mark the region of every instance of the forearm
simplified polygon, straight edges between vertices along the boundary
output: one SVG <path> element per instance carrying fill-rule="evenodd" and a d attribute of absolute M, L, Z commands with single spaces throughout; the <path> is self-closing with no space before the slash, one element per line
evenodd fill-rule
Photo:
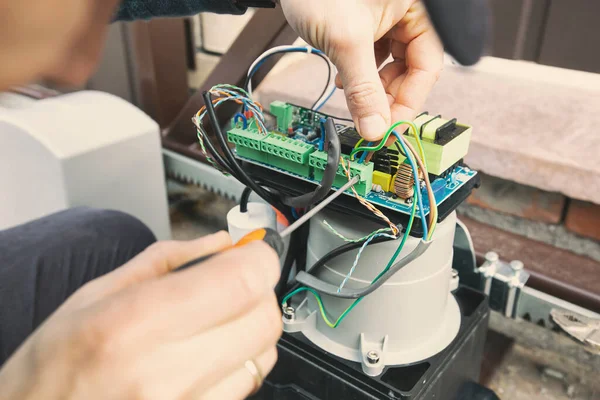
<path fill-rule="evenodd" d="M 246 8 L 235 5 L 236 0 L 123 0 L 114 19 L 123 21 L 141 19 L 148 19 L 156 17 L 169 17 L 194 15 L 203 12 L 208 12 L 232 14 L 243 14 Z"/>

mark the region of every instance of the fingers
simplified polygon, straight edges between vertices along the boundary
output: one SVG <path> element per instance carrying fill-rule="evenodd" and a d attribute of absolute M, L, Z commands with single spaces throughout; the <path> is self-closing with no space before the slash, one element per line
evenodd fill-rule
<path fill-rule="evenodd" d="M 216 252 L 232 245 L 228 232 L 218 232 L 218 233 L 190 241 L 167 241 L 159 242 L 151 246 L 122 267 L 116 270 L 107 276 L 111 281 L 110 283 L 115 291 L 128 286 L 150 279 L 159 277 L 168 273 L 186 262 L 198 257 Z"/>
<path fill-rule="evenodd" d="M 394 40 L 391 50 L 396 62 L 382 69 L 381 74 L 386 86 L 386 92 L 394 99 L 391 108 L 392 121 L 407 120 L 412 120 L 423 107 L 427 97 L 435 84 L 443 67 L 443 48 L 430 22 L 423 6 L 420 2 L 415 2 L 405 17 L 392 32 L 391 36 Z"/>
<path fill-rule="evenodd" d="M 208 400 L 233 400 L 244 399 L 254 391 L 256 383 L 254 378 L 250 371 L 244 366 L 243 366 L 207 390 L 204 385 L 199 385 L 193 388 L 184 399 L 187 400 L 197 399 Z M 255 364 L 263 378 L 267 376 L 274 366 L 277 360 L 277 351 L 274 346 L 260 356 L 254 359 Z"/>
<path fill-rule="evenodd" d="M 114 299 L 120 303 L 119 309 L 106 315 L 106 319 L 112 319 L 112 324 L 118 324 L 124 341 L 134 338 L 142 332 L 147 332 L 148 340 L 180 339 L 194 335 L 217 326 L 225 324 L 248 313 L 268 296 L 273 296 L 273 289 L 279 279 L 280 267 L 278 256 L 269 246 L 261 242 L 255 242 L 240 248 L 228 250 L 199 265 L 175 274 L 170 274 L 159 279 L 149 281 L 123 293 L 121 298 Z"/>
<path fill-rule="evenodd" d="M 210 388 L 235 373 L 249 360 L 254 360 L 274 347 L 282 332 L 282 323 L 280 311 L 274 295 L 271 295 L 248 313 L 226 324 L 189 338 L 156 347 L 150 354 L 130 367 L 145 378 L 151 387 L 147 388 L 157 399 L 179 397 L 194 387 L 202 388 Z M 267 373 L 274 362 L 272 353 L 269 358 L 259 366 Z M 246 378 L 238 383 L 238 390 L 243 391 L 252 388 Z M 159 396 L 161 388 L 168 388 L 169 392 Z M 151 382 L 157 382 L 154 386 Z"/>
<path fill-rule="evenodd" d="M 372 40 L 370 43 L 364 36 L 362 40 L 344 48 L 333 61 L 338 69 L 346 97 L 348 107 L 360 134 L 368 141 L 374 141 L 382 137 L 390 123 L 390 110 L 387 98 L 379 77 Z"/>

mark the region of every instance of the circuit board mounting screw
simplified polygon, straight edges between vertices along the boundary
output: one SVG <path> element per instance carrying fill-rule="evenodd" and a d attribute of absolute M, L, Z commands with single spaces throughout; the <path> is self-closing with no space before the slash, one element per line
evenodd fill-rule
<path fill-rule="evenodd" d="M 372 350 L 367 353 L 367 360 L 370 364 L 374 364 L 378 363 L 380 358 L 378 352 L 374 350 Z"/>

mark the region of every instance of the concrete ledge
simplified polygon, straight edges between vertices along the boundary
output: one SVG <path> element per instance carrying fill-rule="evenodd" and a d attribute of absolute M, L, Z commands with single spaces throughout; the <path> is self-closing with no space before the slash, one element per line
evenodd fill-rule
<path fill-rule="evenodd" d="M 470 152 L 465 161 L 472 167 L 490 175 L 548 191 L 561 193 L 572 198 L 600 204 L 600 133 L 600 75 L 538 65 L 532 63 L 491 58 L 487 58 L 475 67 L 467 69 L 451 65 L 447 66 L 426 105 L 425 110 L 458 119 L 473 126 L 474 132 Z M 310 105 L 320 93 L 325 79 L 322 60 L 307 57 L 268 76 L 257 92 L 265 105 L 274 99 L 285 100 L 303 105 Z M 348 116 L 343 95 L 339 90 L 322 111 L 341 116 Z"/>

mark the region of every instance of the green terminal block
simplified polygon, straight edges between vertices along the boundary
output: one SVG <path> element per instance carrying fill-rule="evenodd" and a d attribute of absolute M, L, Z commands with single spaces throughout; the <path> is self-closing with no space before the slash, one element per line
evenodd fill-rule
<path fill-rule="evenodd" d="M 370 193 L 372 189 L 372 179 L 374 168 L 374 164 L 371 162 L 365 164 L 361 164 L 355 161 L 351 161 L 350 168 L 350 173 L 351 177 L 358 175 L 360 176 L 360 180 L 354 187 L 360 195 L 364 197 Z M 314 179 L 319 181 L 322 179 L 327 162 L 327 153 L 323 151 L 316 151 L 309 156 L 309 165 L 314 168 Z M 339 188 L 349 181 L 341 164 L 339 165 L 333 186 Z M 343 155 L 345 161 L 347 164 L 348 157 Z"/>
<path fill-rule="evenodd" d="M 309 177 L 311 170 L 308 162 L 310 154 L 315 151 L 314 146 L 304 142 L 288 138 L 284 136 L 272 133 L 260 142 L 262 152 L 268 154 L 268 164 L 305 177 Z"/>
<path fill-rule="evenodd" d="M 261 144 L 268 136 L 253 130 L 234 128 L 228 131 L 228 141 L 235 144 L 237 153 L 239 156 L 264 163 L 268 163 L 268 155 L 261 150 Z"/>
<path fill-rule="evenodd" d="M 279 101 L 275 101 L 270 104 L 270 112 L 276 117 L 277 121 L 277 126 L 279 131 L 285 133 L 291 125 L 293 119 L 293 115 L 294 107 L 291 105 L 284 102 Z"/>

